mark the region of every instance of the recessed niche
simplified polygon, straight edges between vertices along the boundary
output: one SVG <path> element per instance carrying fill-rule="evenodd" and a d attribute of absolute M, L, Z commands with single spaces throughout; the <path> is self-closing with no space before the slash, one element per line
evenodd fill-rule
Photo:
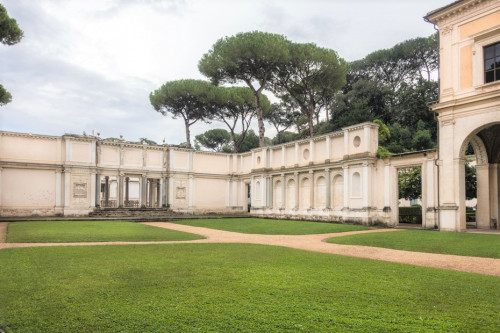
<path fill-rule="evenodd" d="M 356 148 L 360 146 L 361 140 L 359 136 L 356 136 L 353 141 L 354 148 L 355 146 Z"/>
<path fill-rule="evenodd" d="M 260 164 L 261 162 L 261 158 L 259 155 L 257 158 L 257 164 Z"/>
<path fill-rule="evenodd" d="M 303 152 L 303 157 L 305 160 L 309 160 L 310 154 L 310 153 L 309 149 L 305 149 Z"/>

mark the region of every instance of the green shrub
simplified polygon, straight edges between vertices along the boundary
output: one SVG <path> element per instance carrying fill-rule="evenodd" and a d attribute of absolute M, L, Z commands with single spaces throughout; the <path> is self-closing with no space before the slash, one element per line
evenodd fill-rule
<path fill-rule="evenodd" d="M 420 205 L 413 205 L 415 206 L 407 207 L 399 207 L 399 221 L 400 223 L 404 223 L 421 224 L 422 222 L 422 209 Z"/>

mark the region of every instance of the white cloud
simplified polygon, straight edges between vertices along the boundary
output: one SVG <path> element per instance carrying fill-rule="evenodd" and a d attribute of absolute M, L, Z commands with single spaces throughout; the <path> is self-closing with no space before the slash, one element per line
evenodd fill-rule
<path fill-rule="evenodd" d="M 397 1 L 295 0 L 288 1 L 268 0 L 239 1 L 225 0 L 127 0 L 96 0 L 74 1 L 50 0 L 3 0 L 3 4 L 25 32 L 25 36 L 19 44 L 9 47 L 0 45 L 0 82 L 13 94 L 13 102 L 0 109 L 0 130 L 8 130 L 59 135 L 65 132 L 77 133 L 99 131 L 103 137 L 123 135 L 131 141 L 145 136 L 159 142 L 165 137 L 168 143 L 179 143 L 185 140 L 183 123 L 155 112 L 150 105 L 148 95 L 166 81 L 187 78 L 203 78 L 196 68 L 199 60 L 219 38 L 245 31 L 258 30 L 283 34 L 296 42 L 313 42 L 323 47 L 333 48 L 348 61 L 358 59 L 375 50 L 389 47 L 406 39 L 432 34 L 434 27 L 421 19 L 427 12 L 447 4 L 452 0 Z M 210 128 L 224 126 L 217 123 L 208 124 L 198 123 L 192 127 L 192 137 Z"/>

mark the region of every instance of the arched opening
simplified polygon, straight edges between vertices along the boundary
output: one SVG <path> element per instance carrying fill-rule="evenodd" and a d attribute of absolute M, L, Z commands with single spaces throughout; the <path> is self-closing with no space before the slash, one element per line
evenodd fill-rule
<path fill-rule="evenodd" d="M 405 225 L 412 225 L 420 227 L 422 226 L 423 217 L 422 204 L 422 166 L 411 166 L 409 167 L 397 168 L 398 196 L 398 223 Z"/>
<path fill-rule="evenodd" d="M 335 210 L 339 210 L 343 208 L 344 198 L 344 180 L 342 175 L 336 175 L 333 179 L 333 184 L 332 188 L 333 188 L 331 199 L 332 197 L 332 208 Z"/>
<path fill-rule="evenodd" d="M 326 208 L 326 182 L 325 177 L 321 176 L 316 179 L 316 189 L 315 198 L 316 204 L 315 202 L 315 207 L 322 209 Z"/>
<path fill-rule="evenodd" d="M 286 200 L 286 208 L 289 210 L 291 210 L 295 208 L 295 189 L 296 191 L 295 181 L 292 179 L 290 179 L 287 184 L 287 188 L 286 193 L 287 193 Z"/>
<path fill-rule="evenodd" d="M 300 197 L 299 205 L 300 209 L 308 209 L 311 207 L 310 200 L 310 193 L 311 189 L 310 187 L 311 181 L 307 178 L 305 178 L 301 180 Z"/>
<path fill-rule="evenodd" d="M 471 153 L 471 147 L 475 157 L 474 159 L 476 172 L 476 192 L 475 225 L 469 222 L 469 227 L 476 227 L 480 229 L 500 229 L 499 223 L 500 207 L 500 123 L 495 123 L 483 126 L 467 136 L 462 145 L 460 151 L 460 178 L 459 205 L 460 223 L 463 229 L 467 225 L 467 221 L 470 220 L 470 209 L 467 209 L 467 201 L 471 193 L 467 191 L 470 187 L 470 175 L 467 174 L 467 153 Z"/>
<path fill-rule="evenodd" d="M 473 146 L 469 142 L 467 149 L 465 153 L 465 195 L 466 199 L 465 203 L 466 207 L 466 222 L 467 228 L 477 228 L 476 216 L 477 206 L 477 172 L 476 167 L 477 163 Z"/>

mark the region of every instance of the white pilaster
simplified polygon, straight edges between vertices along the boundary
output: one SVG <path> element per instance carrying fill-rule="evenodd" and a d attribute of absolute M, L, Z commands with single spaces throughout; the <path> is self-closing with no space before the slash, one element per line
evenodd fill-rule
<path fill-rule="evenodd" d="M 169 178 L 168 185 L 168 191 L 167 202 L 170 207 L 172 207 L 173 203 L 174 187 L 174 182 L 172 178 Z"/>
<path fill-rule="evenodd" d="M 329 168 L 327 168 L 325 169 L 325 173 L 326 187 L 325 185 L 326 193 L 325 197 L 326 199 L 326 208 L 329 209 L 331 208 L 331 173 Z"/>
<path fill-rule="evenodd" d="M 61 171 L 58 171 L 58 169 L 55 173 L 55 205 L 56 209 L 61 207 L 62 195 L 63 192 L 62 183 Z M 0 192 L 1 190 L 1 185 L 0 187 Z"/>
<path fill-rule="evenodd" d="M 71 186 L 71 173 L 69 170 L 65 170 L 64 173 L 64 200 L 63 207 L 65 208 L 69 208 L 70 204 Z"/>
<path fill-rule="evenodd" d="M 230 205 L 230 195 L 231 197 L 230 188 L 230 180 L 228 179 L 226 179 L 226 192 L 225 203 L 226 207 L 229 207 Z"/>
<path fill-rule="evenodd" d="M 326 138 L 326 159 L 331 160 L 331 137 L 328 135 Z"/>
<path fill-rule="evenodd" d="M 314 162 L 315 158 L 314 144 L 314 140 L 312 139 L 310 139 L 310 145 L 309 143 L 310 149 L 309 147 L 310 153 L 310 162 Z"/>
<path fill-rule="evenodd" d="M 363 177 L 361 181 L 362 181 L 363 189 L 363 207 L 371 207 L 371 197 L 370 192 L 371 188 L 370 184 L 371 178 L 371 168 L 370 164 L 364 162 L 363 167 Z"/>
<path fill-rule="evenodd" d="M 385 182 L 384 191 L 384 207 L 390 207 L 390 203 L 391 199 L 390 197 L 391 191 L 391 185 L 392 183 L 390 177 L 390 171 L 391 165 L 388 163 L 384 165 L 384 184 Z"/>
<path fill-rule="evenodd" d="M 285 145 L 283 145 L 281 151 L 282 156 L 281 159 L 281 165 L 283 168 L 286 164 L 286 150 Z"/>
<path fill-rule="evenodd" d="M 194 159 L 194 153 L 195 152 L 191 151 L 189 153 L 189 171 L 191 172 L 193 171 Z"/>
<path fill-rule="evenodd" d="M 348 130 L 344 130 L 344 154 L 342 155 L 348 155 L 349 153 L 349 134 Z"/>
<path fill-rule="evenodd" d="M 295 165 L 298 165 L 300 160 L 299 157 L 299 145 L 296 141 L 295 146 Z"/>
<path fill-rule="evenodd" d="M 281 174 L 282 184 L 282 203 L 281 208 L 285 209 L 286 207 L 286 179 L 285 174 Z"/>
<path fill-rule="evenodd" d="M 365 125 L 363 129 L 364 138 L 363 139 L 364 147 L 365 151 L 369 151 L 370 149 L 371 139 L 371 135 L 370 126 L 366 125 Z"/>
<path fill-rule="evenodd" d="M 96 200 L 96 175 L 95 173 L 91 173 L 90 188 L 90 205 L 91 207 L 95 207 Z M 56 183 L 57 181 L 57 171 L 56 173 Z M 56 186 L 57 188 L 57 185 Z"/>
<path fill-rule="evenodd" d="M 347 166 L 343 166 L 344 176 L 344 206 L 345 208 L 349 207 L 349 186 L 350 182 L 349 175 L 349 167 Z"/>
<path fill-rule="evenodd" d="M 96 141 L 93 141 L 91 144 L 91 148 L 90 157 L 91 163 L 92 165 L 96 165 Z"/>
<path fill-rule="evenodd" d="M 267 185 L 266 178 L 263 176 L 261 176 L 261 196 L 262 200 L 261 202 L 261 206 L 264 207 L 266 206 L 267 198 L 266 192 L 267 190 Z"/>

